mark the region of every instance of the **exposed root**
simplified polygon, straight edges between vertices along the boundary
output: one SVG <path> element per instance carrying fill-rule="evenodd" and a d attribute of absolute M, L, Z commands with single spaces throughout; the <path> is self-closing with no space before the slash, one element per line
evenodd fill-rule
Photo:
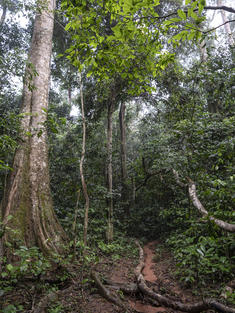
<path fill-rule="evenodd" d="M 113 293 L 102 284 L 98 276 L 98 274 L 93 271 L 92 270 L 91 275 L 92 279 L 94 279 L 96 285 L 100 293 L 105 299 L 121 308 L 125 310 L 125 312 L 134 312 L 133 309 L 130 308 L 129 305 L 123 303 L 118 296 Z"/>
<path fill-rule="evenodd" d="M 221 293 L 221 297 L 225 298 L 226 300 L 228 296 L 227 297 L 227 293 L 231 293 L 231 295 L 235 288 L 235 279 L 234 279 L 228 283 L 224 288 L 223 292 Z"/>
<path fill-rule="evenodd" d="M 124 283 L 120 283 L 109 280 L 105 280 L 105 283 L 110 286 L 109 287 L 110 289 L 119 290 L 126 294 L 136 294 L 139 290 L 137 284 L 133 283 L 128 284 Z"/>
<path fill-rule="evenodd" d="M 143 250 L 138 241 L 136 241 L 136 245 L 138 246 L 139 250 L 139 262 L 135 270 L 136 283 L 120 283 L 108 280 L 104 282 L 109 285 L 108 289 L 100 280 L 97 273 L 94 271 L 91 272 L 91 276 L 95 283 L 98 289 L 100 294 L 107 300 L 120 308 L 124 311 L 129 313 L 138 312 L 132 308 L 128 304 L 121 300 L 116 291 L 121 291 L 126 294 L 136 295 L 141 293 L 144 297 L 146 301 L 152 305 L 157 307 L 162 306 L 172 308 L 173 310 L 191 313 L 198 313 L 209 310 L 214 310 L 218 312 L 225 313 L 235 313 L 235 309 L 229 307 L 213 299 L 204 299 L 201 301 L 194 303 L 184 303 L 180 301 L 175 301 L 167 297 L 157 293 L 147 286 L 146 282 L 142 273 L 145 266 L 144 259 L 144 254 Z M 52 302 L 58 301 L 62 291 L 58 291 L 56 292 L 52 292 L 45 296 L 41 300 L 35 309 L 32 309 L 32 313 L 45 313 L 47 309 Z M 233 281 L 229 283 L 233 285 Z M 66 291 L 67 290 L 72 287 L 70 286 Z"/>
<path fill-rule="evenodd" d="M 235 313 L 235 309 L 231 308 L 220 303 L 213 299 L 205 299 L 199 302 L 191 304 L 186 304 L 182 302 L 172 300 L 166 297 L 154 292 L 147 286 L 144 278 L 142 274 L 142 271 L 144 267 L 144 255 L 143 250 L 139 243 L 135 241 L 139 248 L 139 263 L 135 270 L 135 274 L 138 286 L 141 292 L 144 294 L 160 303 L 161 305 L 172 308 L 172 309 L 182 311 L 182 312 L 197 313 L 210 309 L 212 309 L 218 312 L 227 313 Z"/>
<path fill-rule="evenodd" d="M 52 292 L 47 295 L 43 297 L 35 309 L 32 310 L 32 313 L 45 313 L 47 308 L 49 307 L 51 303 L 57 301 L 59 298 L 59 293 L 58 291 L 56 292 Z"/>

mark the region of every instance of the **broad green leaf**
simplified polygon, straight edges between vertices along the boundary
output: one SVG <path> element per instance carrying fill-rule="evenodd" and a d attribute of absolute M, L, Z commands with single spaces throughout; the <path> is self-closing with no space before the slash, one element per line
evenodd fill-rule
<path fill-rule="evenodd" d="M 7 264 L 7 266 L 6 267 L 8 271 L 12 272 L 14 270 L 14 266 L 13 268 L 12 264 Z"/>
<path fill-rule="evenodd" d="M 8 276 L 7 272 L 2 272 L 1 275 L 2 278 L 4 278 Z"/>
<path fill-rule="evenodd" d="M 186 15 L 184 11 L 179 9 L 178 11 L 177 9 L 178 16 L 184 20 L 186 20 Z"/>
<path fill-rule="evenodd" d="M 204 8 L 204 7 L 200 2 L 199 7 L 199 9 L 198 12 L 200 16 L 202 12 Z"/>
<path fill-rule="evenodd" d="M 198 18 L 198 15 L 194 12 L 192 10 L 191 15 L 191 17 L 195 20 L 199 19 Z"/>

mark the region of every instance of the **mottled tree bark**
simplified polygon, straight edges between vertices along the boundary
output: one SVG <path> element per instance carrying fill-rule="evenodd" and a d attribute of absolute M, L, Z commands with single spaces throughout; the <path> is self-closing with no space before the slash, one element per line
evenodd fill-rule
<path fill-rule="evenodd" d="M 47 134 L 45 125 L 47 118 L 48 98 L 53 27 L 54 23 L 54 16 L 55 0 L 48 0 L 44 2 L 48 5 L 36 15 L 30 52 L 26 69 L 24 83 L 23 98 L 21 112 L 24 116 L 21 123 L 22 133 L 21 135 L 22 141 L 18 149 L 15 154 L 13 165 L 13 171 L 10 177 L 7 189 L 6 197 L 3 201 L 2 209 L 3 223 L 8 226 L 3 238 L 4 242 L 10 242 L 13 246 L 24 245 L 29 246 L 38 245 L 44 253 L 59 252 L 62 250 L 62 244 L 66 238 L 65 234 L 57 219 L 53 209 L 50 188 L 48 162 Z M 9 249 L 6 254 L 10 256 Z M 10 220 L 8 216 L 13 216 Z"/>

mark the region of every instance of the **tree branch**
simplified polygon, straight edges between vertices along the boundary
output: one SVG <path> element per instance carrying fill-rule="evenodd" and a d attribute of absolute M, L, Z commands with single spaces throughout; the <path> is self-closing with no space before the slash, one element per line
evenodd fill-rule
<path fill-rule="evenodd" d="M 182 187 L 186 187 L 187 185 L 180 181 L 178 172 L 174 169 L 172 170 L 174 175 L 176 179 L 176 181 L 178 184 L 179 185 Z"/>
<path fill-rule="evenodd" d="M 194 205 L 199 211 L 203 216 L 208 216 L 208 218 L 221 228 L 227 231 L 231 232 L 235 232 L 235 224 L 231 224 L 215 218 L 211 216 L 209 216 L 207 211 L 202 204 L 198 198 L 196 192 L 196 186 L 194 182 L 189 178 L 188 177 L 189 184 L 188 189 L 189 187 L 189 195 Z"/>
<path fill-rule="evenodd" d="M 229 232 L 235 232 L 235 224 L 228 223 L 209 215 L 208 211 L 205 208 L 200 201 L 197 196 L 196 190 L 196 186 L 194 182 L 188 177 L 187 176 L 188 181 L 188 190 L 190 198 L 193 203 L 193 204 L 203 216 L 206 216 L 217 225 L 221 228 Z M 187 186 L 187 185 L 183 183 L 179 180 L 179 176 L 177 171 L 173 169 L 173 173 L 176 179 L 176 182 L 182 187 L 183 187 Z"/>
<path fill-rule="evenodd" d="M 225 22 L 222 24 L 218 25 L 218 26 L 211 29 L 207 31 L 202 32 L 205 34 L 217 29 L 218 28 L 219 28 L 229 23 L 235 22 L 235 18 L 234 20 L 230 20 Z"/>
<path fill-rule="evenodd" d="M 204 9 L 207 10 L 223 10 L 231 13 L 235 13 L 235 9 L 231 7 L 223 6 L 205 6 Z"/>

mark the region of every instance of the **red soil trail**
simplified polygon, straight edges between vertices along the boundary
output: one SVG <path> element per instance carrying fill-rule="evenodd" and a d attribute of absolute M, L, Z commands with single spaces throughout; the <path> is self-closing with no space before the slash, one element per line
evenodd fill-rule
<path fill-rule="evenodd" d="M 156 241 L 152 242 L 150 242 L 144 246 L 143 251 L 144 249 L 145 261 L 145 266 L 143 270 L 143 274 L 146 281 L 154 282 L 158 279 L 157 278 L 154 273 L 153 268 L 154 264 L 153 260 L 154 254 L 153 249 L 154 249 L 156 245 Z"/>
<path fill-rule="evenodd" d="M 154 242 L 150 242 L 144 246 L 143 251 L 144 249 L 145 261 L 145 266 L 143 270 L 143 273 L 145 280 L 154 283 L 157 279 L 157 278 L 154 273 L 153 266 L 154 268 L 153 256 L 154 258 L 154 251 L 153 251 L 157 243 L 156 241 L 152 241 Z M 136 311 L 143 313 L 149 313 L 166 312 L 166 308 L 162 307 L 154 307 L 150 305 L 146 304 L 144 304 L 140 301 L 137 301 L 131 304 L 134 307 Z"/>

